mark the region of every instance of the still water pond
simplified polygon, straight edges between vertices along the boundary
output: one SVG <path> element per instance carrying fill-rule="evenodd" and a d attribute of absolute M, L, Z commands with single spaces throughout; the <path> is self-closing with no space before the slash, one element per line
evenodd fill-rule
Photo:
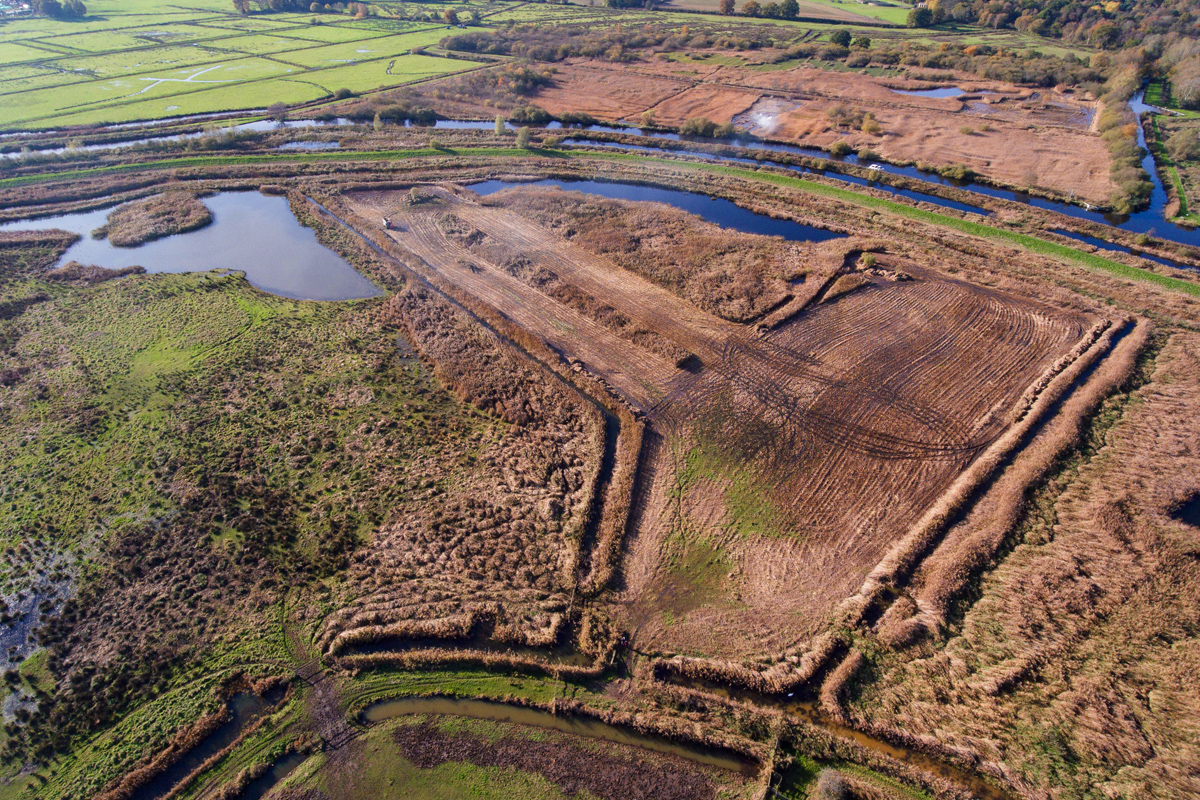
<path fill-rule="evenodd" d="M 117 248 L 105 240 L 92 240 L 91 231 L 103 225 L 112 208 L 0 225 L 0 231 L 60 229 L 76 233 L 83 237 L 64 254 L 60 263 L 74 261 L 116 269 L 140 264 L 149 272 L 177 273 L 221 269 L 243 271 L 252 285 L 264 291 L 289 298 L 319 300 L 349 300 L 379 295 L 381 291 L 339 256 L 318 242 L 314 231 L 301 225 L 292 214 L 287 199 L 253 192 L 226 192 L 202 199 L 213 214 L 213 222 L 205 228 L 156 240 L 133 248 Z"/>
<path fill-rule="evenodd" d="M 727 200 L 693 192 L 632 184 L 587 180 L 569 180 L 547 179 L 534 182 L 518 182 L 493 180 L 472 184 L 468 187 L 481 195 L 488 195 L 504 189 L 523 186 L 554 187 L 615 199 L 664 203 L 694 214 L 722 227 L 742 232 L 781 237 L 790 241 L 816 242 L 845 237 L 841 233 L 784 219 L 777 219 L 745 209 Z"/>
<path fill-rule="evenodd" d="M 911 96 L 941 98 L 953 98 L 961 96 L 966 93 L 962 88 L 955 86 L 915 90 L 909 90 L 891 89 L 894 93 Z"/>

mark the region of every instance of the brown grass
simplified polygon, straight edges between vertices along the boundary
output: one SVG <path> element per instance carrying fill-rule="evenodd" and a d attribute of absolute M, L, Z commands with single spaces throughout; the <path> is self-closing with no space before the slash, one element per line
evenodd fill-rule
<path fill-rule="evenodd" d="M 1182 677 L 1198 669 L 1200 655 L 1192 643 L 1200 603 L 1196 529 L 1170 517 L 1179 500 L 1198 490 L 1195 448 L 1186 444 L 1198 435 L 1194 401 L 1200 376 L 1193 333 L 1175 332 L 1158 354 L 1148 383 L 1126 399 L 1119 396 L 1105 405 L 1100 418 L 1108 422 L 1086 452 L 1057 473 L 1021 519 L 1021 539 L 1012 553 L 981 581 L 980 598 L 966 611 L 960 631 L 943 646 L 885 661 L 877 683 L 867 688 L 855 707 L 871 720 L 943 741 L 1004 763 L 1006 776 L 1022 796 L 1059 798 L 1104 781 L 1116 795 L 1156 798 L 1191 796 L 1200 790 L 1190 766 L 1200 757 L 1191 734 L 1200 700 L 1194 682 Z M 1014 726 L 1010 722 L 1033 706 L 1039 714 Z"/>
<path fill-rule="evenodd" d="M 93 233 L 98 239 L 106 236 L 115 247 L 133 247 L 163 237 L 195 230 L 212 223 L 211 211 L 193 194 L 185 191 L 171 191 L 145 199 L 124 204 L 109 214 L 106 225 Z"/>

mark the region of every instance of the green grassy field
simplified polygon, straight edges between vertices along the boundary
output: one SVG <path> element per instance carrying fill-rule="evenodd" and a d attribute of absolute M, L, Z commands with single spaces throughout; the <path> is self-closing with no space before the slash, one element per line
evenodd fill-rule
<path fill-rule="evenodd" d="M 21 19 L 0 23 L 0 122 L 6 130 L 123 122 L 189 114 L 256 109 L 278 101 L 293 104 L 319 100 L 342 88 L 364 92 L 476 67 L 475 62 L 409 54 L 413 48 L 435 44 L 448 33 L 444 24 L 398 19 L 357 20 L 340 14 L 281 14 L 241 17 L 223 0 L 206 0 L 186 8 L 139 2 L 128 4 L 97 0 L 84 20 Z"/>

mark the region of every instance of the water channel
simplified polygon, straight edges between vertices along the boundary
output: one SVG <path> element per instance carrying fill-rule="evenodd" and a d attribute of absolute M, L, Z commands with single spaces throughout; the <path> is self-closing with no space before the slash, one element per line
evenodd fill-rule
<path fill-rule="evenodd" d="M 790 241 L 815 242 L 845 237 L 843 234 L 785 219 L 778 219 L 743 208 L 728 200 L 688 191 L 597 180 L 572 180 L 547 179 L 527 182 L 492 180 L 471 184 L 466 187 L 484 196 L 509 188 L 534 186 L 539 187 L 554 187 L 615 199 L 663 203 L 696 215 L 721 227 L 747 233 L 781 237 Z"/>
<path fill-rule="evenodd" d="M 1130 215 L 1116 215 L 972 182 L 955 181 L 914 167 L 879 163 L 880 172 L 958 188 L 980 195 L 1027 204 L 1042 209 L 1132 232 L 1156 236 L 1168 241 L 1200 247 L 1200 229 L 1185 227 L 1166 220 L 1163 216 L 1168 197 L 1154 166 L 1153 156 L 1148 153 L 1142 161 L 1153 185 L 1149 207 Z M 621 126 L 599 125 L 568 127 L 558 122 L 552 122 L 543 127 L 554 130 L 572 130 L 628 134 L 669 142 L 702 141 L 727 145 L 733 144 L 753 150 L 794 155 L 858 165 L 859 161 L 854 153 L 838 160 L 819 149 L 755 140 L 704 140 L 675 133 Z M 857 185 L 868 185 L 907 198 L 969 213 L 988 214 L 986 210 L 973 205 L 911 190 L 899 189 L 864 178 L 827 171 L 826 177 Z M 352 124 L 349 120 L 340 118 L 326 121 L 302 120 L 279 122 L 264 120 L 236 125 L 226 129 L 234 133 L 272 130 L 282 128 L 304 128 Z M 103 150 L 155 142 L 177 141 L 211 134 L 193 133 L 173 136 L 149 137 L 121 142 L 82 146 L 81 151 Z M 495 126 L 493 121 L 439 120 L 429 128 L 490 130 Z M 953 96 L 944 92 L 962 92 L 957 86 L 898 93 L 928 96 Z M 1140 91 L 1129 103 L 1138 115 L 1155 109 L 1144 102 Z M 713 159 L 737 163 L 758 164 L 754 159 L 709 155 Z M 636 151 L 656 149 L 605 142 L 606 146 Z M 1147 145 L 1140 125 L 1137 139 L 1143 148 Z M 20 157 L 20 153 L 8 153 L 0 157 Z M 63 152 L 66 148 L 58 148 L 42 152 Z M 808 171 L 800 167 L 790 167 L 797 171 Z M 588 140 L 577 143 L 598 144 Z"/>
<path fill-rule="evenodd" d="M 362 719 L 371 724 L 402 716 L 421 714 L 460 716 L 524 725 L 557 731 L 578 736 L 628 745 L 677 756 L 708 766 L 750 775 L 757 771 L 759 765 L 756 761 L 731 751 L 682 742 L 640 733 L 630 728 L 614 726 L 592 718 L 574 715 L 556 715 L 539 709 L 520 707 L 492 701 L 437 696 L 433 697 L 408 697 L 379 701 L 362 711 Z"/>
<path fill-rule="evenodd" d="M 253 693 L 240 693 L 232 696 L 227 703 L 231 717 L 199 744 L 162 772 L 132 793 L 132 800 L 156 800 L 168 794 L 177 784 L 218 753 L 233 744 L 250 723 L 262 716 L 268 707 L 267 701 Z"/>
<path fill-rule="evenodd" d="M 131 248 L 114 247 L 108 240 L 91 239 L 91 231 L 103 225 L 112 208 L 30 220 L 21 220 L 0 225 L 0 231 L 60 229 L 79 234 L 83 237 L 66 251 L 59 263 L 74 261 L 115 269 L 138 265 L 150 272 L 176 273 L 222 269 L 244 271 L 250 283 L 265 292 L 296 299 L 343 300 L 373 297 L 381 291 L 337 254 L 320 244 L 314 231 L 299 224 L 285 198 L 252 192 L 224 192 L 202 199 L 213 215 L 213 223 L 196 231 L 166 237 Z"/>

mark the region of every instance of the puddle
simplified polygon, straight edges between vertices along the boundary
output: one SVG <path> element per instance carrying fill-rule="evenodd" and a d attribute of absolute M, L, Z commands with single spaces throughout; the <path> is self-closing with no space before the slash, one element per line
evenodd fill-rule
<path fill-rule="evenodd" d="M 953 98 L 960 97 L 968 92 L 959 87 L 940 87 L 931 89 L 911 90 L 890 89 L 893 93 L 910 96 L 940 98 Z"/>

